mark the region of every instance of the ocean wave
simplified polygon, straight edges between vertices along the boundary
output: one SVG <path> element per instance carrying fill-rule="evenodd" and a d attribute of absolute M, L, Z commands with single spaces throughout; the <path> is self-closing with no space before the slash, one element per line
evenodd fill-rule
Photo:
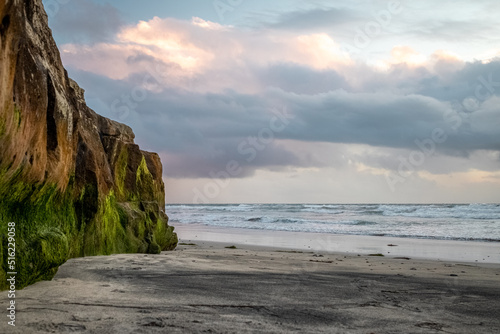
<path fill-rule="evenodd" d="M 311 232 L 340 234 L 375 235 L 430 239 L 434 238 L 441 239 L 497 242 L 500 238 L 500 204 L 448 204 L 414 205 L 360 204 L 356 205 L 296 204 L 229 204 L 227 205 L 170 205 L 165 208 L 173 225 L 177 223 L 188 224 L 202 224 L 214 226 L 268 230 Z"/>
<path fill-rule="evenodd" d="M 360 220 L 362 221 L 357 221 L 353 224 L 356 225 L 360 226 L 373 225 L 377 225 L 377 223 L 372 221 L 368 221 Z"/>
<path fill-rule="evenodd" d="M 290 218 L 280 218 L 275 220 L 274 219 L 273 223 L 288 224 L 295 224 L 303 222 L 303 220 L 294 219 Z"/>
<path fill-rule="evenodd" d="M 303 212 L 317 213 L 321 214 L 338 215 L 345 213 L 345 211 L 343 210 L 326 209 L 316 208 L 314 209 L 312 208 L 307 208 L 300 210 Z"/>
<path fill-rule="evenodd" d="M 362 214 L 369 215 L 383 215 L 384 213 L 384 211 L 380 210 L 367 210 L 359 212 Z"/>
<path fill-rule="evenodd" d="M 398 206 L 394 205 L 392 206 L 384 205 L 380 206 L 384 216 L 395 216 L 421 218 L 451 218 L 462 219 L 485 220 L 493 220 L 500 219 L 500 208 L 495 204 L 471 204 L 469 205 L 432 205 Z"/>

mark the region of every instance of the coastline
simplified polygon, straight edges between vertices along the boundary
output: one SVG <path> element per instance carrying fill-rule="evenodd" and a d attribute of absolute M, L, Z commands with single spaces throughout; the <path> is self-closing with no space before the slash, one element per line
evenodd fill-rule
<path fill-rule="evenodd" d="M 441 261 L 451 261 L 469 263 L 500 264 L 500 243 L 494 242 L 467 241 L 432 239 L 421 239 L 380 236 L 347 235 L 307 232 L 296 232 L 247 229 L 207 226 L 202 224 L 184 224 L 176 223 L 175 227 L 182 240 L 235 243 L 242 245 L 299 250 L 305 250 L 321 252 L 355 255 L 382 254 L 388 257 L 408 257 L 414 259 Z"/>
<path fill-rule="evenodd" d="M 464 263 L 374 256 L 240 244 L 229 239 L 222 243 L 188 239 L 180 232 L 181 240 L 177 250 L 156 255 L 126 254 L 71 259 L 63 265 L 52 281 L 39 282 L 18 292 L 16 303 L 19 316 L 16 328 L 8 328 L 5 321 L 0 322 L 0 333 L 40 333 L 63 332 L 96 333 L 268 333 L 436 333 L 486 333 L 500 331 L 499 308 L 500 310 L 500 264 Z M 0 305 L 6 305 L 6 295 L 1 295 Z"/>

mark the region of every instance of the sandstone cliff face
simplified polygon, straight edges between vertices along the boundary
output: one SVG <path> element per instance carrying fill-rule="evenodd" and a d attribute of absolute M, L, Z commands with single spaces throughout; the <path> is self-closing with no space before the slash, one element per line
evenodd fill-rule
<path fill-rule="evenodd" d="M 71 257 L 128 252 L 142 252 L 157 253 L 175 248 L 178 239 L 164 212 L 164 188 L 161 162 L 157 154 L 141 151 L 134 141 L 134 134 L 129 127 L 98 115 L 85 104 L 83 91 L 73 80 L 69 79 L 52 36 L 41 0 L 2 0 L 0 5 L 0 232 L 2 245 L 0 252 L 2 263 L 0 270 L 0 287 L 6 287 L 7 257 L 7 222 L 16 222 L 16 256 L 17 288 L 22 287 L 41 279 L 51 278 L 61 264 Z"/>

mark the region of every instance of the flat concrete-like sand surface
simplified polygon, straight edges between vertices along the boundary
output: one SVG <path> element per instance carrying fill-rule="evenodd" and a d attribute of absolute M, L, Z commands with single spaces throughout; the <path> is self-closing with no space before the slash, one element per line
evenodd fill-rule
<path fill-rule="evenodd" d="M 153 255 L 136 254 L 72 259 L 61 267 L 56 277 L 51 282 L 40 282 L 16 293 L 16 328 L 7 325 L 6 309 L 8 301 L 6 292 L 2 292 L 0 302 L 5 313 L 0 324 L 0 333 L 279 333 L 500 333 L 500 265 L 430 261 L 362 255 L 345 255 L 238 245 L 234 248 L 225 248 L 233 244 L 193 241 L 194 245 L 181 244 L 176 251 Z"/>

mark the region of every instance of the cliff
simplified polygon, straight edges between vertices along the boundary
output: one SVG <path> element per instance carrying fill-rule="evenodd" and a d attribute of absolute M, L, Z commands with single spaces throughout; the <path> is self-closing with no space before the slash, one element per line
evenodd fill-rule
<path fill-rule="evenodd" d="M 134 141 L 134 134 L 129 127 L 98 115 L 86 105 L 83 91 L 68 75 L 62 64 L 59 52 L 53 38 L 41 0 L 5 0 L 0 2 L 0 229 L 1 240 L 0 255 L 2 262 L 0 270 L 0 288 L 6 288 L 6 273 L 13 270 L 7 267 L 8 253 L 7 223 L 15 222 L 17 289 L 39 280 L 52 278 L 58 267 L 71 257 L 139 252 L 155 253 L 176 248 L 177 238 L 164 211 L 164 189 L 161 160 L 157 154 L 141 151 Z"/>

